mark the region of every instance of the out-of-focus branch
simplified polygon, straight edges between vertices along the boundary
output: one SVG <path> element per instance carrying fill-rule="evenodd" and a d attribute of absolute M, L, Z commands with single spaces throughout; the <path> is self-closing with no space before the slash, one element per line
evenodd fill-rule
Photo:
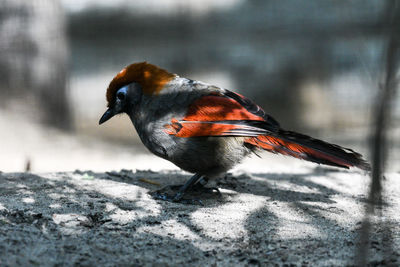
<path fill-rule="evenodd" d="M 371 228 L 371 220 L 370 216 L 376 213 L 376 207 L 380 207 L 382 203 L 382 179 L 387 153 L 387 140 L 386 135 L 391 117 L 392 103 L 398 83 L 396 76 L 399 67 L 400 49 L 400 2 L 393 0 L 388 2 L 387 17 L 387 21 L 389 36 L 386 57 L 386 75 L 383 85 L 379 91 L 376 104 L 374 111 L 374 122 L 372 134 L 372 143 L 371 150 L 372 164 L 371 183 L 365 217 L 362 225 L 360 239 L 361 243 L 359 248 L 357 260 L 357 265 L 362 266 L 366 266 L 368 257 L 369 239 Z M 389 229 L 391 228 L 383 227 Z"/>

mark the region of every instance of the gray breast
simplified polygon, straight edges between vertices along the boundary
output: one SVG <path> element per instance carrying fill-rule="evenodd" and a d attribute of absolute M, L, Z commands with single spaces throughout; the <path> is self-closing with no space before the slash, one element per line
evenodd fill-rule
<path fill-rule="evenodd" d="M 170 152 L 169 159 L 171 161 L 184 170 L 194 173 L 200 173 L 208 176 L 211 178 L 227 171 L 243 160 L 242 159 L 252 152 L 243 145 L 243 138 L 239 137 L 204 137 L 184 138 L 174 137 L 176 145 Z"/>
<path fill-rule="evenodd" d="M 184 170 L 194 173 L 199 173 L 211 176 L 227 171 L 240 161 L 250 152 L 247 148 L 243 146 L 243 138 L 233 137 L 203 137 L 181 138 L 170 135 L 165 132 L 164 125 L 170 123 L 173 118 L 179 119 L 185 117 L 189 104 L 199 97 L 207 94 L 218 89 L 199 82 L 196 87 L 181 84 L 179 90 L 172 88 L 155 97 L 143 96 L 141 103 L 133 113 L 129 114 L 142 141 L 147 148 L 153 153 L 172 162 Z"/>

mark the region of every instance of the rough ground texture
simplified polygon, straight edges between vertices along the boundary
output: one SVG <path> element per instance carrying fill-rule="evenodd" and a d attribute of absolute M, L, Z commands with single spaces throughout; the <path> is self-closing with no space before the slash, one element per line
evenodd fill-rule
<path fill-rule="evenodd" d="M 82 265 L 86 266 L 145 265 L 157 265 L 174 266 L 183 264 L 195 266 L 215 265 L 220 266 L 273 265 L 338 266 L 353 265 L 364 208 L 369 177 L 358 171 L 344 171 L 332 168 L 311 167 L 300 170 L 296 173 L 241 173 L 237 171 L 217 181 L 215 185 L 220 188 L 222 194 L 208 193 L 198 196 L 204 205 L 187 205 L 153 200 L 147 192 L 161 188 L 148 181 L 164 185 L 184 182 L 190 176 L 177 171 L 154 172 L 148 171 L 126 171 L 104 173 L 82 172 L 33 174 L 29 173 L 0 173 L 0 266 L 27 266 Z M 400 174 L 393 173 L 386 175 L 385 186 L 386 203 L 382 209 L 383 221 L 373 217 L 373 233 L 371 237 L 369 264 L 374 265 L 388 264 L 395 266 L 400 264 L 400 214 Z M 391 236 L 381 236 L 389 225 Z M 387 251 L 388 244 L 393 248 Z"/>

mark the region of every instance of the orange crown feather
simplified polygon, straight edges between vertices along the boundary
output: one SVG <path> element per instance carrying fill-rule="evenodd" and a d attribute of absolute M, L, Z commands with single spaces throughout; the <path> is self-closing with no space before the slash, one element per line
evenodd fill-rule
<path fill-rule="evenodd" d="M 108 86 L 106 96 L 108 104 L 108 107 L 110 107 L 114 104 L 116 92 L 122 87 L 131 83 L 135 82 L 141 85 L 143 93 L 148 95 L 157 94 L 162 90 L 166 83 L 173 79 L 176 75 L 169 72 L 154 65 L 150 64 L 146 62 L 141 62 L 139 63 L 135 63 L 128 66 L 121 70 L 113 79 Z"/>

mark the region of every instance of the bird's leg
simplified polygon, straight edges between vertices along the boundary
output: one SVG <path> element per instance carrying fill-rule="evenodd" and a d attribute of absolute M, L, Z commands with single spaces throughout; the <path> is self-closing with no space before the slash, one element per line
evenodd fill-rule
<path fill-rule="evenodd" d="M 173 198 L 173 201 L 176 202 L 180 201 L 182 198 L 185 192 L 190 188 L 198 181 L 202 178 L 202 175 L 198 174 L 195 174 L 180 188 Z"/>
<path fill-rule="evenodd" d="M 198 192 L 211 193 L 215 191 L 216 192 L 220 195 L 221 195 L 220 190 L 216 187 L 205 187 L 205 186 L 208 182 L 208 181 L 207 177 L 203 176 L 202 178 L 198 180 L 198 182 L 191 187 L 191 190 L 194 191 Z"/>
<path fill-rule="evenodd" d="M 198 193 L 211 193 L 216 192 L 220 195 L 221 194 L 218 188 L 216 187 L 206 187 L 207 182 L 208 184 L 208 179 L 206 176 L 202 176 L 201 178 L 196 181 L 198 182 L 196 182 L 189 187 L 188 186 L 185 192 L 186 192 L 190 191 Z M 181 184 L 179 185 L 171 185 L 164 187 L 175 191 L 180 191 L 180 189 L 184 186 Z"/>
<path fill-rule="evenodd" d="M 189 200 L 183 199 L 183 195 L 189 190 L 193 187 L 194 184 L 200 180 L 203 176 L 200 174 L 195 174 L 183 185 L 179 188 L 177 193 L 173 196 L 172 197 L 169 195 L 165 193 L 159 193 L 159 191 L 152 193 L 152 196 L 156 199 L 164 200 L 174 202 L 179 202 L 191 204 L 198 203 L 202 204 L 203 203 L 199 200 Z M 176 187 L 178 186 L 174 186 L 172 187 Z"/>

